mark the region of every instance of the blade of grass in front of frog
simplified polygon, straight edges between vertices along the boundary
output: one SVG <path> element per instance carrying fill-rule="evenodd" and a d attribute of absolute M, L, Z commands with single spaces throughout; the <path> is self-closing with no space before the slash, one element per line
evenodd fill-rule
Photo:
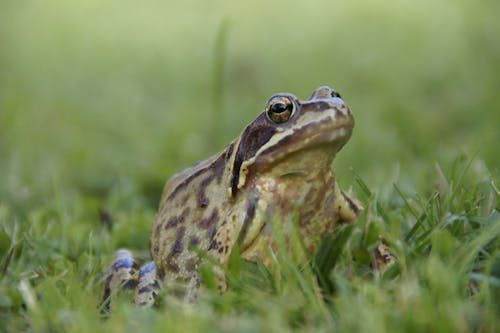
<path fill-rule="evenodd" d="M 405 237 L 405 242 L 413 244 L 412 247 L 415 253 L 423 254 L 428 248 L 430 244 L 429 240 L 432 233 L 440 224 L 441 216 L 435 214 L 436 208 L 439 204 L 440 198 L 438 193 L 433 193 L 423 206 L 422 212 L 411 229 Z M 419 229 L 421 233 L 418 233 Z"/>
<path fill-rule="evenodd" d="M 218 277 L 214 271 L 219 270 L 225 274 L 229 274 L 229 270 L 222 264 L 212 256 L 206 251 L 193 246 L 189 249 L 194 252 L 195 252 L 200 260 L 199 263 L 199 272 L 200 278 L 204 286 L 211 290 L 217 290 L 217 281 Z"/>
<path fill-rule="evenodd" d="M 492 241 L 500 239 L 500 213 L 496 211 L 490 215 L 488 225 L 480 230 L 477 236 L 473 238 L 470 242 L 464 243 L 462 247 L 457 251 L 454 262 L 458 271 L 462 274 L 469 270 L 473 263 L 477 258 L 478 254 Z"/>
<path fill-rule="evenodd" d="M 413 206 L 411 206 L 408 199 L 406 195 L 403 194 L 403 193 L 397 184 L 398 183 L 393 183 L 393 186 L 396 191 L 403 200 L 403 201 L 410 212 L 414 217 L 414 218 L 418 220 L 418 213 Z"/>
<path fill-rule="evenodd" d="M 405 242 L 409 242 L 416 234 L 419 229 L 425 230 L 425 226 L 424 222 L 428 220 L 429 216 L 428 212 L 431 208 L 433 201 L 437 199 L 436 195 L 432 195 L 426 202 L 423 206 L 424 207 L 421 213 L 417 216 L 418 213 L 410 206 L 409 201 L 406 195 L 395 185 L 394 185 L 398 193 L 405 203 L 405 205 L 411 213 L 416 219 L 415 223 L 405 237 Z"/>
<path fill-rule="evenodd" d="M 341 228 L 334 234 L 328 234 L 322 242 L 313 262 L 313 268 L 317 275 L 319 283 L 322 289 L 329 293 L 334 292 L 334 287 L 331 282 L 328 275 L 335 266 L 354 228 L 354 224 L 350 224 Z"/>
<path fill-rule="evenodd" d="M 360 175 L 356 173 L 352 167 L 351 166 L 350 170 L 353 175 L 356 182 L 361 189 L 362 191 L 361 193 L 365 202 L 369 201 L 372 197 L 372 193 L 366 184 L 362 179 Z"/>
<path fill-rule="evenodd" d="M 452 166 L 451 175 L 450 179 L 455 179 L 453 186 L 451 188 L 451 193 L 449 197 L 448 197 L 450 201 L 446 203 L 448 203 L 450 208 L 451 201 L 457 196 L 457 191 L 462 188 L 462 184 L 465 178 L 466 173 L 470 168 L 472 164 L 478 153 L 477 151 L 469 158 L 464 154 L 459 155 L 454 161 Z"/>

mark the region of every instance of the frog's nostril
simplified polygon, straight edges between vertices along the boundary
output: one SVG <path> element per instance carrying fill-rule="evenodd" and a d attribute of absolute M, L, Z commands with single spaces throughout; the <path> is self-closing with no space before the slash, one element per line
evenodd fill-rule
<path fill-rule="evenodd" d="M 334 97 L 341 98 L 341 96 L 337 91 L 332 89 L 331 94 L 330 92 L 331 97 Z"/>

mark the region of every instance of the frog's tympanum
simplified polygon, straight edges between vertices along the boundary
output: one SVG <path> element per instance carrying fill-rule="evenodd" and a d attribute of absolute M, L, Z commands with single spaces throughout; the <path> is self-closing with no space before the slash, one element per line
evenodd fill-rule
<path fill-rule="evenodd" d="M 214 265 L 216 273 L 219 277 L 221 290 L 225 290 L 225 282 L 221 267 L 227 265 L 232 251 L 236 249 L 243 258 L 250 261 L 258 259 L 266 265 L 270 263 L 271 253 L 277 249 L 276 233 L 286 240 L 289 233 L 296 232 L 312 257 L 322 236 L 333 231 L 339 223 L 354 222 L 362 208 L 358 202 L 340 189 L 331 166 L 334 157 L 350 138 L 354 124 L 354 120 L 350 110 L 336 91 L 326 86 L 321 86 L 315 90 L 308 100 L 300 100 L 290 93 L 279 93 L 269 99 L 263 111 L 221 152 L 175 175 L 166 183 L 156 219 L 153 226 L 151 240 L 151 252 L 153 261 L 143 266 L 136 273 L 137 265 L 127 250 L 119 250 L 106 281 L 104 298 L 108 297 L 114 288 L 124 284 L 135 289 L 135 303 L 145 305 L 152 304 L 160 286 L 183 285 L 183 298 L 190 300 L 194 299 L 200 284 L 199 267 L 202 258 L 209 256 L 222 265 Z"/>

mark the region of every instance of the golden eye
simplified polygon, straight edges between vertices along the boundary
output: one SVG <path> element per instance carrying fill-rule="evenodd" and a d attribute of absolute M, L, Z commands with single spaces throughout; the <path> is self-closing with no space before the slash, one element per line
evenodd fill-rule
<path fill-rule="evenodd" d="M 266 114 L 269 120 L 277 124 L 283 123 L 289 120 L 293 112 L 294 105 L 292 101 L 289 97 L 282 96 L 278 96 L 270 99 L 271 100 L 267 103 L 266 110 Z"/>

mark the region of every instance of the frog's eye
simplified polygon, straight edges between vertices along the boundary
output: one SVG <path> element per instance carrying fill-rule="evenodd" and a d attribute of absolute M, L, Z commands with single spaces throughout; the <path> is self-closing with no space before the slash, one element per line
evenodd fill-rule
<path fill-rule="evenodd" d="M 283 96 L 277 96 L 270 99 L 266 106 L 266 114 L 269 120 L 277 124 L 283 123 L 289 120 L 293 112 L 294 107 L 294 103 L 289 97 Z"/>

